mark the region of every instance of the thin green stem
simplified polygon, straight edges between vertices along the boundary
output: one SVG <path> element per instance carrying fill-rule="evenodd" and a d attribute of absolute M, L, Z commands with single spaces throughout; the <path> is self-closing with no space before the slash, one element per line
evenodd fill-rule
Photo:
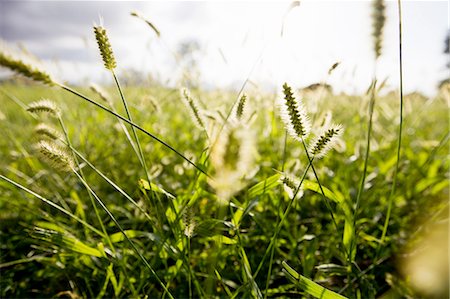
<path fill-rule="evenodd" d="M 313 159 L 314 161 L 314 156 L 310 161 L 307 167 L 302 176 L 298 186 L 295 191 L 286 208 L 280 220 L 277 224 L 275 231 L 267 248 L 264 255 L 259 264 L 253 276 L 254 280 L 256 278 L 258 274 L 261 269 L 264 262 L 271 249 L 274 244 L 277 237 L 286 218 L 297 195 L 300 190 L 302 184 L 306 177 L 308 171 L 311 166 Z"/>
<path fill-rule="evenodd" d="M 145 258 L 131 239 L 127 235 L 122 227 L 114 216 L 99 197 L 96 194 L 78 172 L 74 171 L 74 173 L 80 180 L 87 189 L 94 197 L 98 203 L 108 215 L 118 228 L 121 232 L 127 241 L 128 241 L 132 248 L 152 274 L 155 278 L 160 286 L 161 286 L 171 299 L 174 299 L 170 292 L 154 270 Z"/>
<path fill-rule="evenodd" d="M 187 258 L 188 276 L 188 285 L 189 299 L 192 299 L 192 286 L 191 267 L 190 263 L 191 261 L 191 251 L 190 237 L 187 237 Z"/>
<path fill-rule="evenodd" d="M 367 173 L 368 162 L 370 153 L 371 138 L 373 119 L 373 114 L 375 102 L 376 94 L 376 83 L 375 76 L 376 72 L 375 70 L 374 78 L 372 86 L 371 95 L 369 105 L 369 118 L 367 132 L 366 146 L 364 158 L 363 171 L 358 190 L 353 218 L 353 227 L 355 228 L 359 210 L 360 202 L 363 191 L 365 185 L 365 181 Z M 354 235 L 351 246 L 350 246 L 348 258 L 351 261 L 353 254 L 354 247 L 356 246 L 356 229 L 354 229 Z"/>
<path fill-rule="evenodd" d="M 140 143 L 139 138 L 136 132 L 136 129 L 132 126 L 131 125 L 132 133 L 137 145 L 138 153 L 138 157 L 144 169 L 148 182 L 149 182 L 150 190 L 151 191 L 151 181 L 150 177 L 143 152 Z M 111 72 L 115 82 L 122 101 L 127 117 L 130 122 L 133 122 L 133 120 L 130 112 L 128 106 L 127 102 L 118 79 L 114 71 L 112 69 Z M 152 191 L 150 195 L 153 196 Z"/>
<path fill-rule="evenodd" d="M 403 122 L 403 70 L 402 47 L 402 21 L 401 0 L 398 0 L 397 4 L 398 4 L 399 31 L 399 71 L 400 105 L 400 110 L 399 112 L 400 116 L 398 136 L 397 151 L 396 164 L 394 172 L 392 186 L 390 194 L 389 193 L 388 207 L 382 233 L 381 239 L 378 247 L 377 254 L 377 258 L 381 247 L 384 244 L 387 232 L 392 209 L 393 200 L 395 193 L 396 189 L 399 166 L 401 151 L 402 134 Z"/>
<path fill-rule="evenodd" d="M 276 247 L 276 242 L 275 240 L 274 244 L 271 249 L 269 264 L 269 267 L 267 275 L 266 284 L 264 294 L 264 299 L 266 299 L 268 294 L 268 289 L 270 284 L 270 280 L 272 271 L 272 267 L 275 249 Z M 282 160 L 281 171 L 284 172 L 285 168 L 285 164 L 287 153 L 287 143 L 288 133 L 285 129 L 285 132 L 283 146 L 283 151 Z M 279 213 L 278 211 L 281 209 L 277 208 L 277 220 L 278 222 Z"/>
<path fill-rule="evenodd" d="M 90 167 L 101 177 L 107 182 L 117 191 L 121 194 L 136 207 L 139 211 L 143 213 L 146 218 L 150 221 L 152 221 L 152 220 L 149 214 L 140 206 L 138 204 L 135 200 L 122 189 L 115 183 L 104 174 L 97 168 L 79 152 L 74 148 L 70 145 L 68 145 L 71 150 L 84 162 Z"/>
<path fill-rule="evenodd" d="M 99 108 L 113 115 L 118 118 L 134 127 L 145 134 L 161 144 L 176 154 L 190 164 L 199 171 L 206 175 L 206 176 L 210 177 L 210 175 L 194 163 L 179 152 L 174 148 L 162 140 L 141 127 L 115 112 L 108 108 L 94 101 L 77 91 L 63 84 L 59 84 L 58 86 L 67 91 L 98 107 Z"/>
<path fill-rule="evenodd" d="M 94 227 L 65 209 L 45 198 L 35 192 L 16 182 L 0 174 L 0 178 L 7 182 L 24 191 L 32 195 L 54 208 L 80 223 L 98 235 L 102 237 L 105 237 L 103 233 Z"/>
<path fill-rule="evenodd" d="M 303 138 L 302 139 L 302 143 L 307 157 L 311 164 L 311 167 L 313 171 L 315 178 L 319 186 L 321 193 L 323 199 L 328 210 L 330 214 L 330 216 L 335 227 L 337 233 L 339 233 L 339 231 L 336 220 L 335 219 L 334 214 L 329 201 L 327 197 L 326 198 L 325 193 L 319 179 L 312 161 L 313 158 L 314 160 L 314 156 L 311 158 L 308 151 L 307 146 Z"/>

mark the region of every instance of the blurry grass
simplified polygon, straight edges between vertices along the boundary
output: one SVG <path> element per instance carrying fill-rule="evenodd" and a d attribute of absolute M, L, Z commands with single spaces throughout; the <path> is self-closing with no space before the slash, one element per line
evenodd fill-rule
<path fill-rule="evenodd" d="M 192 272 L 194 298 L 203 294 L 201 288 L 208 272 L 208 250 L 215 225 L 215 195 L 202 177 L 195 179 L 197 172 L 183 160 L 157 143 L 138 132 L 153 183 L 176 196 L 176 200 L 162 196 L 163 210 L 153 210 L 138 182 L 144 176 L 138 158 L 133 153 L 116 119 L 69 94 L 45 87 L 3 84 L 0 93 L 1 111 L 5 117 L 0 122 L 3 138 L 0 138 L 1 173 L 60 205 L 72 213 L 96 223 L 95 215 L 88 203 L 88 193 L 75 176 L 54 171 L 37 159 L 33 145 L 38 139 L 32 130 L 40 122 L 9 97 L 13 97 L 25 104 L 47 97 L 59 104 L 73 146 L 152 215 L 158 218 L 157 211 L 165 213 L 171 226 L 154 227 L 140 211 L 88 167 L 83 169 L 86 180 L 108 207 L 149 261 L 176 298 L 189 295 L 186 270 Z M 374 113 L 371 152 L 364 191 L 356 224 L 358 239 L 355 269 L 350 274 L 351 284 L 348 288 L 346 258 L 339 245 L 343 237 L 337 233 L 320 193 L 310 190 L 295 204 L 280 232 L 272 265 L 271 277 L 267 280 L 269 266 L 266 262 L 254 282 L 263 290 L 269 280 L 268 296 L 298 296 L 302 291 L 282 273 L 284 261 L 302 275 L 336 292 L 343 289 L 343 296 L 368 298 L 381 295 L 390 289 L 394 278 L 401 279 L 396 261 L 410 240 L 421 234 L 415 232 L 428 224 L 448 218 L 448 145 L 449 127 L 448 107 L 443 96 L 429 99 L 413 95 L 405 97 L 403 148 L 386 245 L 380 249 L 379 260 L 375 260 L 395 168 L 398 124 L 398 94 L 391 93 L 378 98 Z M 0 180 L 0 213 L 1 229 L 0 288 L 2 297 L 50 297 L 68 291 L 83 297 L 127 297 L 147 294 L 151 297 L 159 297 L 163 293 L 145 267 L 121 238 L 114 239 L 114 245 L 121 255 L 126 271 L 122 270 L 110 253 L 101 254 L 106 243 L 96 236 L 86 233 L 81 225 L 5 182 Z M 248 187 L 236 195 L 232 203 L 249 211 L 240 220 L 238 235 L 232 226 L 220 233 L 231 241 L 223 247 L 222 258 L 218 263 L 216 294 L 222 296 L 232 293 L 240 297 L 250 296 L 249 278 L 244 267 L 256 269 L 272 237 L 274 228 L 288 201 L 287 194 L 275 186 L 255 193 L 251 187 L 271 177 L 283 168 L 284 128 L 273 110 L 274 95 L 248 92 L 248 110 L 256 112 L 256 119 L 251 126 L 256 131 L 258 152 L 254 175 L 248 179 Z M 310 111 L 319 106 L 317 121 L 326 110 L 332 111 L 334 122 L 345 125 L 344 143 L 339 151 L 332 152 L 314 164 L 322 185 L 351 204 L 355 200 L 362 169 L 367 96 L 334 95 L 326 92 L 318 103 L 305 97 L 305 104 Z M 159 87 L 149 89 L 130 87 L 124 89 L 134 121 L 158 136 L 195 161 L 199 161 L 207 144 L 206 136 L 192 122 L 186 109 L 178 109 L 182 104 L 178 91 Z M 190 239 L 190 271 L 181 266 L 188 255 L 180 223 L 170 215 L 188 201 L 195 204 L 196 235 Z M 227 92 L 193 90 L 194 94 L 211 113 L 218 109 L 225 116 L 236 95 Z M 308 165 L 299 143 L 287 138 L 285 168 L 286 173 L 300 174 Z M 105 213 L 100 213 L 110 236 L 119 233 Z M 344 216 L 340 207 L 333 203 L 338 226 L 343 232 Z M 85 252 L 76 251 L 69 241 L 77 239 L 90 249 Z M 113 103 L 121 114 L 125 113 L 112 87 Z M 81 90 L 93 99 L 99 97 L 86 88 Z M 316 182 L 311 171 L 306 179 Z M 165 237 L 171 246 L 160 241 Z M 405 294 L 412 291 L 407 284 Z"/>

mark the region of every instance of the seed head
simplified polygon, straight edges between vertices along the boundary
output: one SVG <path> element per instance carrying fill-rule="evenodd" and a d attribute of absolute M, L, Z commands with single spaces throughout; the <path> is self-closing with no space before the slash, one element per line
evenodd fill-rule
<path fill-rule="evenodd" d="M 282 176 L 280 179 L 282 184 L 283 184 L 285 192 L 287 193 L 290 198 L 292 198 L 299 187 L 301 182 L 297 179 L 285 173 L 284 172 Z M 301 189 L 296 193 L 296 198 L 298 198 L 302 197 L 304 193 L 302 189 Z"/>
<path fill-rule="evenodd" d="M 209 182 L 211 186 L 215 189 L 221 203 L 227 203 L 231 197 L 243 187 L 243 179 L 253 165 L 253 158 L 255 155 L 253 136 L 248 127 L 231 123 L 222 130 L 221 134 L 212 148 L 210 158 L 213 169 L 212 173 L 213 177 Z"/>
<path fill-rule="evenodd" d="M 340 62 L 337 62 L 335 63 L 330 67 L 328 71 L 328 75 L 332 75 L 330 74 L 339 66 Z"/>
<path fill-rule="evenodd" d="M 63 171 L 71 171 L 75 169 L 75 164 L 72 156 L 64 149 L 52 142 L 41 140 L 38 144 L 38 148 L 40 153 L 44 160 L 48 162 L 53 168 Z"/>
<path fill-rule="evenodd" d="M 106 103 L 110 105 L 111 105 L 112 101 L 111 102 L 110 97 L 108 93 L 102 88 L 96 84 L 95 83 L 91 83 L 89 87 L 95 93 Z"/>
<path fill-rule="evenodd" d="M 334 147 L 338 138 L 342 133 L 343 129 L 341 125 L 334 125 L 327 129 L 314 140 L 311 144 L 310 150 L 310 154 L 314 157 L 319 159 L 323 157 L 328 151 Z"/>
<path fill-rule="evenodd" d="M 39 68 L 35 65 L 17 57 L 15 57 L 9 53 L 7 53 L 6 47 L 2 46 L 0 49 L 0 66 L 6 67 L 15 72 L 33 80 L 39 82 L 50 85 L 54 85 L 55 83 L 51 76 L 45 71 Z"/>
<path fill-rule="evenodd" d="M 61 138 L 62 137 L 59 131 L 58 131 L 52 127 L 44 123 L 40 123 L 35 129 L 35 133 L 41 136 L 45 136 L 53 140 L 57 140 Z"/>
<path fill-rule="evenodd" d="M 47 113 L 52 116 L 57 117 L 58 117 L 60 113 L 59 109 L 55 103 L 47 99 L 43 99 L 38 101 L 30 103 L 27 109 L 29 112 L 38 114 L 39 113 Z"/>
<path fill-rule="evenodd" d="M 283 86 L 283 90 L 284 98 L 279 105 L 280 110 L 280 114 L 283 121 L 289 134 L 295 139 L 300 141 L 309 135 L 311 125 L 302 102 L 294 97 L 293 93 L 290 86 L 288 86 L 286 82 Z"/>
<path fill-rule="evenodd" d="M 374 0 L 372 5 L 373 5 L 372 19 L 373 27 L 372 25 L 373 30 L 374 46 L 375 58 L 378 58 L 381 54 L 382 45 L 383 39 L 383 31 L 386 18 L 385 15 L 385 5 L 384 0 Z"/>
<path fill-rule="evenodd" d="M 181 91 L 181 95 L 183 100 L 185 104 L 189 110 L 192 118 L 196 126 L 201 129 L 205 129 L 205 121 L 203 116 L 199 108 L 198 109 L 198 104 L 196 100 L 192 97 L 187 89 L 183 88 Z"/>
<path fill-rule="evenodd" d="M 190 238 L 194 235 L 194 231 L 196 226 L 196 223 L 194 219 L 194 212 L 192 207 L 188 207 L 184 213 L 183 218 L 183 222 L 185 227 L 184 232 L 185 235 L 189 238 Z"/>
<path fill-rule="evenodd" d="M 110 42 L 108 37 L 106 33 L 106 29 L 101 26 L 94 26 L 94 31 L 98 46 L 106 69 L 111 70 L 112 70 L 116 67 L 116 63 Z"/>

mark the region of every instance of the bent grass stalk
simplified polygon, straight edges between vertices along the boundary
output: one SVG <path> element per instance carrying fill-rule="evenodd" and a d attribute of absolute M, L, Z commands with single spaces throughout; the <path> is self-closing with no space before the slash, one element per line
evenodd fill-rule
<path fill-rule="evenodd" d="M 134 122 L 128 107 L 128 104 L 123 93 L 121 86 L 117 77 L 114 70 L 117 66 L 111 45 L 105 28 L 101 26 L 94 26 L 94 31 L 98 46 L 106 69 L 110 71 L 116 85 L 126 113 L 127 118 L 130 122 Z M 133 126 L 131 126 L 132 133 L 136 143 L 138 151 L 136 153 L 144 170 L 146 176 L 151 190 L 151 181 L 145 159 L 139 139 Z M 153 192 L 151 192 L 151 196 L 153 199 Z M 129 140 L 132 146 L 133 148 L 133 143 Z"/>
<path fill-rule="evenodd" d="M 58 84 L 58 86 L 67 91 L 94 105 L 103 110 L 111 114 L 142 132 L 146 135 L 158 142 L 176 154 L 187 162 L 192 166 L 202 173 L 209 177 L 211 176 L 204 170 L 198 166 L 170 145 L 151 133 L 140 126 L 108 108 L 94 101 L 86 96 L 75 90 L 63 84 Z"/>
<path fill-rule="evenodd" d="M 56 204 L 50 200 L 27 188 L 19 183 L 0 174 L 0 178 L 5 181 L 26 192 L 32 195 L 40 200 L 45 203 L 56 209 L 66 215 L 75 220 L 90 230 L 98 235 L 103 238 L 105 237 L 103 233 L 88 223 L 78 217 L 67 210 Z"/>
<path fill-rule="evenodd" d="M 96 216 L 102 230 L 111 249 L 115 252 L 115 249 L 110 239 L 99 213 L 97 206 L 91 193 L 89 191 L 88 194 Z M 65 140 L 67 144 L 70 148 L 73 148 L 66 128 L 60 114 L 58 114 L 58 121 L 64 134 Z M 72 155 L 79 171 L 82 178 L 85 179 L 84 174 L 80 166 L 80 164 L 76 156 L 72 150 Z"/>
<path fill-rule="evenodd" d="M 286 218 L 297 195 L 300 190 L 302 184 L 306 177 L 308 171 L 311 166 L 313 159 L 314 161 L 314 156 L 308 164 L 308 165 L 303 174 L 298 185 L 285 210 L 280 220 L 275 228 L 275 231 L 267 248 L 253 276 L 254 280 L 256 278 L 258 274 L 261 269 L 264 262 L 272 247 L 273 247 L 277 237 Z"/>

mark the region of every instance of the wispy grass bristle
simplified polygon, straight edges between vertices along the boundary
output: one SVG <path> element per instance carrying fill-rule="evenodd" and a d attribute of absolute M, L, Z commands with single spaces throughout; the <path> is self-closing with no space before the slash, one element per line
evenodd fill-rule
<path fill-rule="evenodd" d="M 287 130 L 290 135 L 295 139 L 300 141 L 308 136 L 311 128 L 310 122 L 303 104 L 300 100 L 295 98 L 291 88 L 286 82 L 283 86 L 283 93 L 284 97 L 279 104 L 281 118 L 284 123 Z"/>
<path fill-rule="evenodd" d="M 89 87 L 92 91 L 98 95 L 104 102 L 110 105 L 112 104 L 112 102 L 110 98 L 110 96 L 103 88 L 98 85 L 94 83 L 91 83 Z"/>
<path fill-rule="evenodd" d="M 293 198 L 294 194 L 300 185 L 300 181 L 292 176 L 289 175 L 285 173 L 282 173 L 280 180 L 284 187 L 285 192 L 288 194 L 289 198 Z M 303 190 L 300 189 L 298 193 L 297 191 L 296 198 L 299 198 L 303 196 Z"/>
<path fill-rule="evenodd" d="M 46 113 L 52 116 L 57 117 L 58 117 L 60 113 L 60 109 L 58 107 L 53 101 L 47 99 L 43 99 L 38 101 L 30 103 L 27 109 L 29 112 L 37 114 L 40 113 Z"/>
<path fill-rule="evenodd" d="M 146 18 L 141 15 L 141 14 L 135 11 L 134 11 L 130 13 L 132 17 L 133 16 L 136 17 L 140 19 L 146 23 L 155 33 L 159 38 L 161 36 L 160 32 L 155 25 Z"/>
<path fill-rule="evenodd" d="M 101 26 L 98 26 L 94 25 L 94 31 L 97 42 L 104 65 L 106 69 L 111 70 L 115 69 L 117 65 L 115 59 L 109 39 L 106 32 L 106 29 Z"/>
<path fill-rule="evenodd" d="M 62 137 L 61 133 L 54 128 L 44 123 L 40 123 L 34 130 L 36 134 L 41 136 L 45 136 L 53 140 L 57 140 L 62 138 Z"/>
<path fill-rule="evenodd" d="M 194 123 L 197 127 L 201 129 L 205 129 L 205 121 L 203 115 L 199 109 L 197 101 L 190 95 L 189 91 L 185 88 L 184 87 L 181 91 L 181 96 L 184 101 L 185 104 L 189 110 Z"/>
<path fill-rule="evenodd" d="M 384 0 L 374 0 L 372 6 L 373 4 L 372 21 L 372 35 L 374 39 L 374 47 L 375 57 L 378 58 L 381 54 L 383 39 L 383 31 L 386 19 L 385 12 L 386 7 L 385 6 Z"/>
<path fill-rule="evenodd" d="M 33 80 L 39 82 L 49 85 L 54 85 L 55 83 L 51 75 L 34 64 L 27 61 L 23 58 L 14 57 L 7 49 L 5 45 L 0 45 L 0 65 L 28 78 Z"/>
<path fill-rule="evenodd" d="M 311 143 L 310 150 L 310 154 L 315 158 L 319 159 L 325 156 L 327 152 L 333 148 L 337 140 L 343 131 L 343 127 L 340 125 L 333 125 L 328 128 L 324 130 L 322 134 L 315 138 Z"/>
<path fill-rule="evenodd" d="M 75 164 L 73 158 L 68 151 L 54 143 L 48 141 L 42 140 L 36 145 L 43 159 L 53 167 L 56 169 L 63 171 L 73 171 L 75 168 Z"/>

